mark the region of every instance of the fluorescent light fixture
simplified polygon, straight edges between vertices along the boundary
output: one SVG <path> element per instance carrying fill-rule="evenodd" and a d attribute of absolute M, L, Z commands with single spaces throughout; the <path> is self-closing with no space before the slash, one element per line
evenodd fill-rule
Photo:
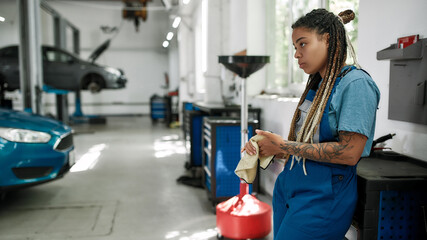
<path fill-rule="evenodd" d="M 173 32 L 169 32 L 166 37 L 166 38 L 169 42 L 173 37 L 174 36 Z"/>
<path fill-rule="evenodd" d="M 191 0 L 184 0 L 182 1 L 184 5 L 185 5 L 189 4 Z"/>
<path fill-rule="evenodd" d="M 164 41 L 162 45 L 163 45 L 164 48 L 167 48 L 169 46 L 169 42 L 168 41 Z"/>
<path fill-rule="evenodd" d="M 1 16 L 0 17 L 0 22 L 4 22 L 5 20 L 5 18 Z"/>
<path fill-rule="evenodd" d="M 178 16 L 176 17 L 175 18 L 172 25 L 173 28 L 178 28 L 179 25 L 181 21 L 181 17 Z"/>

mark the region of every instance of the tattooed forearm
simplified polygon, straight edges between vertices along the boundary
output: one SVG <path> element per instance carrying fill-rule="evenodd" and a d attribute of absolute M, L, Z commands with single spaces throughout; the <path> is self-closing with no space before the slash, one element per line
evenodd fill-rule
<path fill-rule="evenodd" d="M 349 165 L 354 162 L 355 158 L 359 159 L 361 155 L 357 156 L 353 151 L 355 147 L 352 141 L 355 136 L 357 139 L 356 133 L 348 132 L 340 132 L 339 138 L 339 142 L 328 142 L 312 144 L 289 141 L 286 141 L 280 144 L 280 147 L 285 153 L 303 157 L 304 158 L 316 161 L 322 162 L 335 163 Z"/>

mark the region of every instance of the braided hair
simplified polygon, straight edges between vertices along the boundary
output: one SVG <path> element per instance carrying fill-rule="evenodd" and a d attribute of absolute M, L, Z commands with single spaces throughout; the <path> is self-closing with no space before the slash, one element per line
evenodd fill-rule
<path fill-rule="evenodd" d="M 320 73 L 310 74 L 306 87 L 301 97 L 293 117 L 288 138 L 289 141 L 294 141 L 308 143 L 313 143 L 313 137 L 318 128 L 324 111 L 336 80 L 347 57 L 347 49 L 349 45 L 350 54 L 358 67 L 353 49 L 347 35 L 343 24 L 350 22 L 355 16 L 352 10 L 347 10 L 341 13 L 337 16 L 330 12 L 324 9 L 316 9 L 298 19 L 292 26 L 292 29 L 303 28 L 316 31 L 320 36 L 325 36 L 322 34 L 329 34 L 329 41 L 326 72 L 323 80 L 316 93 L 311 106 L 299 132 L 295 134 L 296 124 L 301 115 L 299 108 L 304 101 L 310 89 L 318 85 L 321 79 Z M 305 158 L 303 168 L 306 175 L 305 162 Z M 292 160 L 291 169 L 295 162 Z M 300 157 L 296 157 L 299 162 Z"/>

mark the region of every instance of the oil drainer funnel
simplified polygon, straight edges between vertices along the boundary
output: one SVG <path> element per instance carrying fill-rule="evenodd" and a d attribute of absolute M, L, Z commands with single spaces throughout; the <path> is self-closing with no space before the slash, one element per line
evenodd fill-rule
<path fill-rule="evenodd" d="M 242 180 L 240 182 L 240 194 L 228 200 L 218 204 L 216 208 L 217 220 L 217 227 L 220 235 L 227 238 L 234 239 L 249 239 L 262 238 L 268 235 L 271 231 L 271 226 L 272 208 L 267 204 L 260 201 L 253 196 L 249 194 L 249 185 Z M 248 140 L 248 109 L 246 95 L 246 78 L 263 67 L 267 63 L 269 63 L 269 56 L 219 56 L 219 63 L 223 64 L 227 69 L 235 73 L 241 77 L 241 97 L 241 148 Z"/>

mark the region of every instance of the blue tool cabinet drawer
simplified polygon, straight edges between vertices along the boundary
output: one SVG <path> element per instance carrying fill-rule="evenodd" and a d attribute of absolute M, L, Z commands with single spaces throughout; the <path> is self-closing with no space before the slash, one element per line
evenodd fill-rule
<path fill-rule="evenodd" d="M 202 143 L 203 131 L 202 127 L 203 121 L 203 117 L 206 116 L 203 112 L 192 110 L 190 111 L 185 111 L 184 120 L 184 135 L 185 143 L 187 150 L 188 154 L 187 156 L 188 160 L 186 164 L 186 168 L 189 169 L 193 167 L 202 167 L 202 160 L 203 148 Z"/>
<path fill-rule="evenodd" d="M 240 153 L 241 145 L 241 133 L 240 120 L 235 118 L 213 117 L 205 117 L 203 123 L 203 140 L 202 138 L 203 154 L 202 163 L 204 170 L 203 182 L 206 188 L 209 198 L 214 204 L 239 194 L 240 184 L 240 179 L 235 175 L 234 171 L 241 157 Z M 254 135 L 255 131 L 259 126 L 257 121 L 250 121 L 248 125 L 249 138 Z M 250 192 L 258 192 L 258 177 L 254 183 L 249 185 Z"/>

